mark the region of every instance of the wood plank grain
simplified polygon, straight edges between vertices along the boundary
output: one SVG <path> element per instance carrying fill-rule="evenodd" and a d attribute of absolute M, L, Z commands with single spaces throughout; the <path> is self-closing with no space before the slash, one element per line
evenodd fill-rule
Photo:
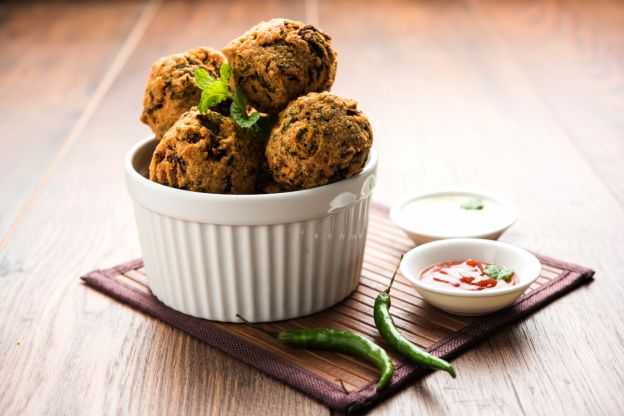
<path fill-rule="evenodd" d="M 105 75 L 144 6 L 142 1 L 119 1 L 112 8 L 101 2 L 82 2 L 38 4 L 11 2 L 1 5 L 2 23 L 0 29 L 0 119 L 4 134 L 0 136 L 0 242 L 21 209 L 26 203 L 57 153 L 63 146 L 71 131 Z"/>
<path fill-rule="evenodd" d="M 469 2 L 479 13 L 483 26 L 490 30 L 493 36 L 503 38 L 511 57 L 522 71 L 536 95 L 550 113 L 553 121 L 564 131 L 571 144 L 578 148 L 604 183 L 624 207 L 624 183 L 621 166 L 624 155 L 624 140 L 622 116 L 624 109 L 624 8 L 621 2 L 608 0 L 589 3 L 575 0 L 566 0 L 561 7 L 554 3 L 546 2 L 528 5 L 524 2 L 507 2 L 499 7 L 492 7 L 489 1 L 474 0 Z M 545 54 L 549 60 L 542 59 Z"/>

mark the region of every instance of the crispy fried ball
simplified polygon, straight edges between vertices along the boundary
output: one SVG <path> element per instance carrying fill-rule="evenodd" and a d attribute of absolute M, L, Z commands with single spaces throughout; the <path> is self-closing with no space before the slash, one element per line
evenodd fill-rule
<path fill-rule="evenodd" d="M 175 54 L 161 58 L 152 65 L 151 72 L 146 85 L 143 103 L 144 110 L 141 116 L 141 121 L 149 126 L 155 134 L 157 140 L 160 140 L 167 130 L 174 124 L 181 114 L 187 111 L 198 103 L 202 91 L 194 84 L 194 71 L 203 66 L 214 78 L 219 78 L 219 70 L 225 59 L 221 53 L 211 48 L 199 47 L 180 54 Z"/>
<path fill-rule="evenodd" d="M 280 113 L 277 125 L 272 130 L 265 151 L 268 168 L 277 183 L 288 188 L 302 189 L 320 186 L 338 181 L 353 176 L 362 170 L 367 160 L 372 144 L 372 131 L 368 119 L 358 110 L 356 101 L 339 97 L 328 92 L 308 94 L 293 101 Z"/>
<path fill-rule="evenodd" d="M 222 50 L 230 62 L 237 85 L 241 87 L 250 104 L 261 112 L 268 113 L 276 113 L 283 109 L 293 99 L 309 92 L 319 92 L 329 90 L 333 83 L 337 67 L 336 52 L 332 49 L 330 37 L 312 26 L 284 19 L 274 19 L 267 22 L 262 22 L 252 28 L 239 38 L 232 41 Z"/>
<path fill-rule="evenodd" d="M 194 107 L 183 115 L 167 132 L 157 146 L 153 155 L 150 166 L 150 179 L 155 182 L 177 188 L 200 192 L 227 194 L 245 194 L 254 192 L 258 168 L 262 159 L 262 149 L 258 144 L 241 134 L 237 134 L 235 126 L 229 118 L 210 110 L 203 114 Z"/>

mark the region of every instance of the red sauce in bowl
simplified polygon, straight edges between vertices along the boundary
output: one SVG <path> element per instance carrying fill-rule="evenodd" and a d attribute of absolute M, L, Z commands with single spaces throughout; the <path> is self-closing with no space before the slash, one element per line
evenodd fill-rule
<path fill-rule="evenodd" d="M 432 265 L 422 270 L 419 275 L 419 279 L 424 282 L 435 286 L 448 288 L 452 287 L 463 290 L 474 291 L 495 288 L 509 287 L 517 283 L 517 277 L 513 271 L 494 265 L 469 259 L 464 261 L 463 260 L 444 262 Z"/>

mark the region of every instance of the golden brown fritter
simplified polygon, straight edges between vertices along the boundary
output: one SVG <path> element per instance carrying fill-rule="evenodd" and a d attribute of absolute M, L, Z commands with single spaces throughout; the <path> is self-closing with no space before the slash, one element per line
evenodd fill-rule
<path fill-rule="evenodd" d="M 358 110 L 356 101 L 339 97 L 328 92 L 308 94 L 293 101 L 280 113 L 277 125 L 272 130 L 265 152 L 269 170 L 277 183 L 290 188 L 311 188 L 331 183 L 353 176 L 362 170 L 367 160 L 372 144 L 372 131 L 368 119 Z"/>
<path fill-rule="evenodd" d="M 235 126 L 229 118 L 210 110 L 202 114 L 194 107 L 183 115 L 166 133 L 155 149 L 150 166 L 150 179 L 157 183 L 191 191 L 228 194 L 245 194 L 254 192 L 258 168 L 262 158 L 262 150 L 258 144 L 245 136 L 236 133 Z"/>
<path fill-rule="evenodd" d="M 214 78 L 219 78 L 219 70 L 225 59 L 221 53 L 211 48 L 199 47 L 180 54 L 175 54 L 161 58 L 152 65 L 151 72 L 146 85 L 143 103 L 144 109 L 140 120 L 149 126 L 155 134 L 157 140 L 160 140 L 167 130 L 174 124 L 181 114 L 187 111 L 198 103 L 202 91 L 194 84 L 194 71 L 200 67 L 204 67 Z"/>
<path fill-rule="evenodd" d="M 283 109 L 292 99 L 311 92 L 319 92 L 329 90 L 333 83 L 337 67 L 336 52 L 332 49 L 330 37 L 312 26 L 299 22 L 282 19 L 275 19 L 255 25 L 241 37 L 230 42 L 222 51 L 230 62 L 237 85 L 241 87 L 250 104 L 263 113 L 276 113 Z"/>

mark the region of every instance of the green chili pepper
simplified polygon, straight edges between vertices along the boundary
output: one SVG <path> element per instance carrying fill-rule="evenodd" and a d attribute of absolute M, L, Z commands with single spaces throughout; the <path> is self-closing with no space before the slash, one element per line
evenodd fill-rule
<path fill-rule="evenodd" d="M 391 302 L 391 298 L 389 293 L 397 273 L 401 261 L 403 256 L 401 258 L 388 287 L 377 296 L 374 306 L 374 320 L 379 333 L 390 346 L 412 362 L 428 368 L 445 370 L 455 379 L 456 373 L 454 367 L 446 361 L 426 352 L 411 342 L 400 333 L 396 327 L 390 312 Z"/>
<path fill-rule="evenodd" d="M 381 347 L 369 339 L 358 334 L 344 330 L 328 328 L 292 329 L 282 330 L 278 332 L 269 331 L 259 327 L 256 328 L 275 338 L 284 344 L 296 347 L 326 350 L 339 352 L 360 358 L 376 366 L 379 370 L 381 374 L 376 386 L 377 391 L 385 388 L 389 383 L 394 372 L 394 366 L 387 352 Z M 249 324 L 244 318 L 237 314 L 237 317 Z"/>

